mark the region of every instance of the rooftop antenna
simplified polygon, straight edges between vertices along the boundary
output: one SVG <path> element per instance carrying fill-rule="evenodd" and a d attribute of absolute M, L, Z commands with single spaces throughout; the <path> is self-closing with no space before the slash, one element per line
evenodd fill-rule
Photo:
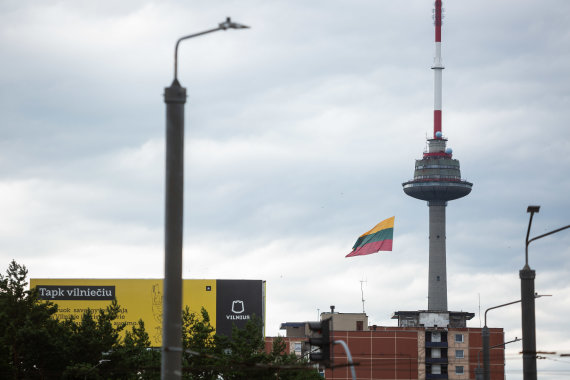
<path fill-rule="evenodd" d="M 365 280 L 360 280 L 361 286 L 361 293 L 363 313 L 365 313 L 365 307 L 364 305 L 365 301 L 363 291 L 363 283 L 367 283 L 367 281 Z"/>
<path fill-rule="evenodd" d="M 478 293 L 478 297 L 479 309 L 479 322 L 481 328 L 481 306 L 480 297 L 480 293 Z"/>

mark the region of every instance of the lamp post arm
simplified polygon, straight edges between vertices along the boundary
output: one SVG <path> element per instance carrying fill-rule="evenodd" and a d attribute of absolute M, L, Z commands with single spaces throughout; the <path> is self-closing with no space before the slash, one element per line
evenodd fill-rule
<path fill-rule="evenodd" d="M 522 300 L 518 300 L 508 303 L 507 303 L 489 308 L 485 311 L 484 315 L 484 319 L 485 323 L 484 325 L 486 328 L 487 324 L 487 313 L 488 311 L 513 304 L 522 302 Z M 552 296 L 550 295 L 535 294 L 534 297 L 534 298 L 538 298 L 546 296 Z"/>
<path fill-rule="evenodd" d="M 178 39 L 175 46 L 174 57 L 174 84 L 177 80 L 177 62 L 178 48 L 181 41 L 195 37 L 211 33 L 217 31 L 221 30 L 234 29 L 245 29 L 250 27 L 248 26 L 231 21 L 231 18 L 228 17 L 224 22 L 220 23 L 218 27 L 213 29 L 207 30 L 202 32 L 196 33 L 190 35 L 184 36 Z"/>
<path fill-rule="evenodd" d="M 525 267 L 528 267 L 528 246 L 530 242 L 529 241 L 530 230 L 531 228 L 534 211 L 531 211 L 530 214 L 529 222 L 526 236 L 525 243 L 526 241 L 525 252 Z"/>
<path fill-rule="evenodd" d="M 179 45 L 181 41 L 195 37 L 210 33 L 221 30 L 226 28 L 218 27 L 216 28 L 201 32 L 185 36 L 182 37 L 178 39 L 175 46 L 174 57 L 174 81 L 178 80 L 177 79 L 177 66 L 178 59 L 177 61 L 178 51 Z"/>
<path fill-rule="evenodd" d="M 506 342 L 496 345 L 489 347 L 489 349 L 495 348 L 507 345 L 508 344 L 516 342 L 523 340 L 515 336 L 515 339 L 510 341 Z M 482 349 L 478 350 L 477 359 L 478 368 L 480 368 L 480 355 L 482 351 Z"/>
<path fill-rule="evenodd" d="M 487 309 L 484 314 L 484 319 L 485 323 L 484 325 L 486 328 L 487 324 L 487 313 L 488 311 L 502 307 L 521 302 L 521 300 L 516 300 L 518 301 L 515 301 L 492 307 Z"/>
<path fill-rule="evenodd" d="M 523 340 L 515 336 L 515 339 L 507 342 L 492 346 L 489 348 L 491 349 L 507 345 L 508 344 L 516 342 Z"/>
<path fill-rule="evenodd" d="M 566 225 L 568 226 L 565 226 L 555 230 L 549 232 L 535 237 L 529 240 L 528 239 L 528 234 L 527 237 L 527 249 L 528 247 L 528 246 L 531 242 L 547 236 L 558 232 L 568 228 L 570 228 L 570 225 Z"/>

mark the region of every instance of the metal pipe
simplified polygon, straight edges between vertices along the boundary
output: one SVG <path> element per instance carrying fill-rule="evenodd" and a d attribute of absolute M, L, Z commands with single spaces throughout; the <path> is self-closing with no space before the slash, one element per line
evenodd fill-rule
<path fill-rule="evenodd" d="M 333 341 L 333 344 L 340 344 L 344 349 L 347 356 L 348 363 L 350 367 L 351 371 L 352 379 L 356 380 L 356 376 L 353 361 L 350 350 L 345 342 L 341 340 L 337 340 Z"/>

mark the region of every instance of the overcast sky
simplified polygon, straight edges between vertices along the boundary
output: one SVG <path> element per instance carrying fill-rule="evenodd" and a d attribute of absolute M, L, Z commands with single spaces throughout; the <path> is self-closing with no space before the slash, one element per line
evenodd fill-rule
<path fill-rule="evenodd" d="M 183 42 L 179 56 L 179 80 L 187 89 L 184 278 L 262 279 L 267 281 L 267 334 L 278 335 L 280 322 L 314 320 L 332 304 L 340 312 L 362 312 L 361 281 L 370 324 L 394 325 L 393 311 L 427 309 L 428 213 L 427 203 L 405 196 L 401 183 L 413 177 L 414 160 L 422 157 L 426 135 L 432 131 L 434 31 L 431 0 L 382 1 L 365 0 L 294 1 L 34 1 L 0 0 L 0 261 L 5 269 L 12 258 L 29 267 L 30 277 L 161 278 L 163 274 L 164 152 L 165 107 L 162 94 L 172 81 L 174 42 L 181 36 L 210 29 L 229 16 L 252 29 L 220 32 Z M 479 328 L 484 309 L 521 298 L 518 272 L 523 266 L 529 203 L 543 206 L 533 220 L 532 237 L 570 223 L 570 1 L 484 0 L 446 1 L 443 31 L 443 131 L 461 166 L 463 177 L 474 184 L 470 196 L 448 203 L 447 212 L 448 308 L 477 313 L 469 325 Z M 537 299 L 537 350 L 570 353 L 570 230 L 530 244 L 530 266 L 537 271 L 536 291 L 553 297 Z M 357 237 L 389 216 L 396 216 L 393 252 L 345 259 Z M 506 341 L 521 336 L 519 306 L 512 306 L 488 313 L 489 327 L 504 327 Z M 570 360 L 553 355 L 538 362 L 541 378 L 562 378 L 570 374 Z M 508 346 L 506 369 L 507 379 L 521 379 L 521 342 Z"/>

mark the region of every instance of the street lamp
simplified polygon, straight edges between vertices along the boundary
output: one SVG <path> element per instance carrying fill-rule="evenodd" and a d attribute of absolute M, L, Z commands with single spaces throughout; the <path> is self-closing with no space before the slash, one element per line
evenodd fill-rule
<path fill-rule="evenodd" d="M 182 348 L 182 248 L 183 216 L 183 172 L 184 150 L 184 105 L 186 101 L 186 88 L 182 87 L 177 79 L 178 59 L 178 48 L 181 41 L 220 30 L 249 28 L 234 22 L 229 17 L 224 21 L 216 28 L 178 38 L 174 52 L 174 79 L 170 87 L 165 88 L 164 99 L 166 106 L 166 168 L 165 201 L 165 274 L 163 286 L 163 298 L 161 379 L 181 379 Z"/>
<path fill-rule="evenodd" d="M 570 227 L 569 225 L 535 237 L 529 240 L 529 236 L 534 213 L 539 213 L 540 206 L 528 206 L 527 211 L 530 215 L 527 233 L 525 243 L 525 266 L 519 272 L 519 276 L 521 280 L 521 304 L 523 345 L 523 380 L 537 380 L 536 351 L 536 337 L 535 314 L 535 292 L 534 287 L 535 271 L 531 269 L 528 263 L 528 246 L 533 241 L 566 229 Z"/>
<path fill-rule="evenodd" d="M 483 372 L 485 380 L 490 380 L 490 373 L 489 350 L 490 352 L 489 343 L 489 330 L 487 326 L 487 312 L 491 310 L 517 303 L 521 302 L 521 300 L 511 302 L 492 307 L 487 309 L 484 314 L 484 326 L 482 330 L 483 359 L 484 365 Z"/>
<path fill-rule="evenodd" d="M 521 302 L 521 300 L 515 301 L 488 308 L 484 314 L 484 326 L 482 330 L 482 346 L 484 367 L 483 370 L 484 380 L 490 380 L 490 360 L 489 356 L 490 352 L 490 348 L 497 347 L 506 344 L 506 343 L 497 346 L 489 347 L 489 330 L 487 326 L 487 312 L 491 310 L 499 308 Z M 532 299 L 539 298 L 545 296 L 551 296 L 549 295 L 542 295 L 534 294 Z"/>

